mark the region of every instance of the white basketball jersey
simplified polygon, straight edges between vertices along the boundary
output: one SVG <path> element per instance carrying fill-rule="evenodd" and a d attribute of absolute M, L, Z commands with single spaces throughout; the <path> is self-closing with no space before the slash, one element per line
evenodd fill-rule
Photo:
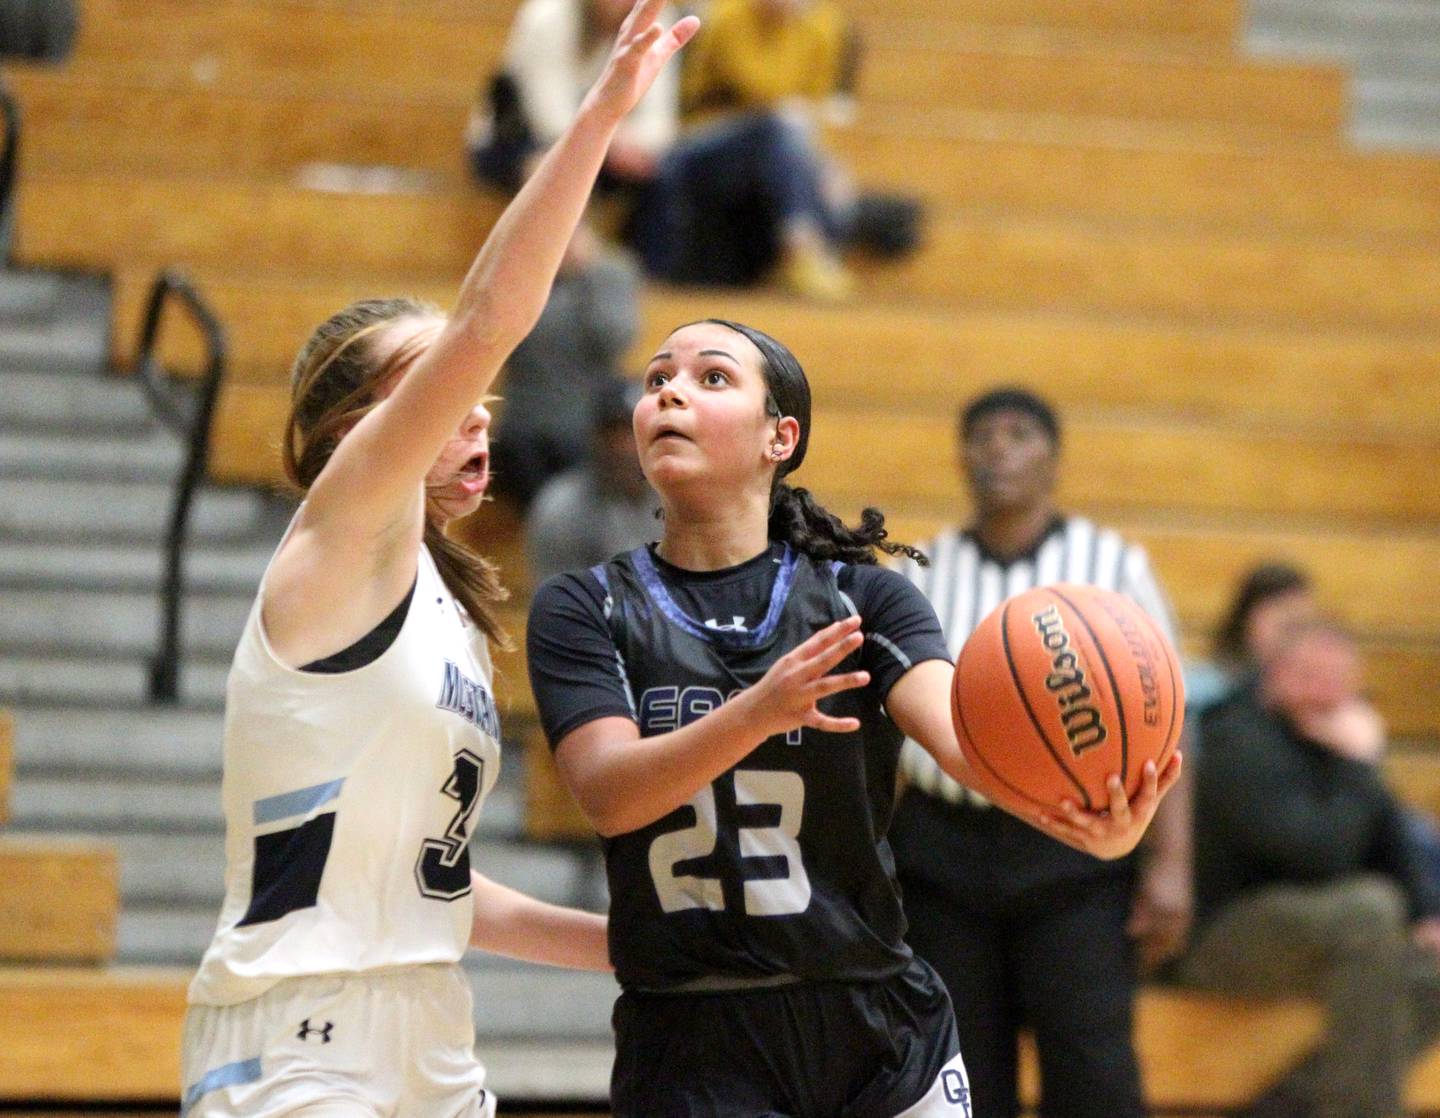
<path fill-rule="evenodd" d="M 421 547 L 415 589 L 397 639 L 376 661 L 340 675 L 302 672 L 283 665 L 267 643 L 257 595 L 229 675 L 225 721 L 223 799 L 226 822 L 225 898 L 217 931 L 189 991 L 194 1004 L 227 1005 L 255 997 L 285 977 L 457 961 L 466 948 L 472 920 L 467 840 L 499 769 L 499 729 L 487 642 L 444 585 L 428 551 Z"/>

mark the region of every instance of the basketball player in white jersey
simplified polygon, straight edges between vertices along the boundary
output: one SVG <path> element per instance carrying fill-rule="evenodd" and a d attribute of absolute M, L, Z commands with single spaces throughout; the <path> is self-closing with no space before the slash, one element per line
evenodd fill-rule
<path fill-rule="evenodd" d="M 572 124 L 501 218 L 473 264 L 449 318 L 410 300 L 364 301 L 320 326 L 296 359 L 285 464 L 306 498 L 264 577 L 229 676 L 225 729 L 226 895 L 216 935 L 192 984 L 185 1032 L 183 1111 L 185 1115 L 440 1118 L 494 1113 L 473 1048 L 472 997 L 459 961 L 467 945 L 540 962 L 607 969 L 605 918 L 541 903 L 470 872 L 466 845 L 483 800 L 496 778 L 500 752 L 487 637 L 499 636 L 490 608 L 500 594 L 493 568 L 443 537 L 445 522 L 479 507 L 488 481 L 488 412 L 479 401 L 538 316 L 616 126 L 699 24 L 688 18 L 667 29 L 657 21 L 665 0 L 639 0 L 617 37 L 612 56 Z"/>

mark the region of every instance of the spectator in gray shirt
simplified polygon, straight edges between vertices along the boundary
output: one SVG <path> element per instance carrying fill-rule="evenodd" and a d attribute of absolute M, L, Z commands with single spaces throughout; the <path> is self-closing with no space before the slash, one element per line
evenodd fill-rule
<path fill-rule="evenodd" d="M 616 379 L 605 385 L 597 399 L 596 423 L 589 461 L 551 479 L 535 497 L 526 520 L 526 544 L 531 578 L 537 584 L 557 573 L 582 570 L 655 539 L 660 533 L 655 513 L 659 502 L 640 469 L 631 416 L 641 391 L 641 385 Z"/>
<path fill-rule="evenodd" d="M 1205 715 L 1198 754 L 1195 814 L 1197 935 L 1178 972 L 1182 983 L 1218 992 L 1251 995 L 1311 995 L 1325 1002 L 1327 1034 L 1312 1056 L 1247 1113 L 1255 1118 L 1387 1118 L 1401 1113 L 1401 1088 L 1408 1062 L 1440 1033 L 1440 900 L 1422 873 L 1399 805 L 1382 782 L 1374 761 L 1383 745 L 1383 725 L 1360 696 L 1358 656 L 1352 638 L 1328 622 L 1311 618 L 1285 632 L 1262 665 L 1258 680 Z"/>
<path fill-rule="evenodd" d="M 508 361 L 502 386 L 503 398 L 492 449 L 496 488 L 525 510 L 544 483 L 557 474 L 581 463 L 589 452 L 597 392 L 612 379 L 637 330 L 637 271 L 626 256 L 603 246 L 592 232 L 582 226 L 577 232 L 539 321 Z"/>

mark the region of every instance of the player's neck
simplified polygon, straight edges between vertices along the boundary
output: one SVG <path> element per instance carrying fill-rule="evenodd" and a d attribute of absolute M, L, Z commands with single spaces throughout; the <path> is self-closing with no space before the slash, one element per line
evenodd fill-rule
<path fill-rule="evenodd" d="M 1033 551 L 1045 536 L 1055 517 L 1054 507 L 1046 502 L 1036 506 L 992 511 L 978 519 L 973 530 L 976 537 L 987 553 L 1006 561 Z"/>
<path fill-rule="evenodd" d="M 664 536 L 657 546 L 657 555 L 672 565 L 688 571 L 720 570 L 741 564 L 757 556 L 768 547 L 768 510 L 763 508 L 739 510 L 730 507 L 705 511 L 666 507 Z"/>

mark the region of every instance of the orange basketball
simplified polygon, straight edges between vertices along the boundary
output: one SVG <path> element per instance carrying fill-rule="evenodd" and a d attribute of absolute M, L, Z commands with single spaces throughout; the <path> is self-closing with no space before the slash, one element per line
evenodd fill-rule
<path fill-rule="evenodd" d="M 962 750 L 981 782 L 981 791 L 998 804 L 1028 814 L 1058 807 L 1066 798 L 1091 811 L 1107 806 L 1106 778 L 1117 773 L 1132 798 L 1141 787 L 1143 762 L 1151 759 L 1162 770 L 1179 742 L 1183 718 L 1183 686 L 1176 654 L 1161 630 L 1139 606 L 1123 595 L 1085 585 L 1059 584 L 1030 590 L 1006 601 L 982 621 L 964 646 L 957 661 L 952 690 L 952 713 Z"/>

